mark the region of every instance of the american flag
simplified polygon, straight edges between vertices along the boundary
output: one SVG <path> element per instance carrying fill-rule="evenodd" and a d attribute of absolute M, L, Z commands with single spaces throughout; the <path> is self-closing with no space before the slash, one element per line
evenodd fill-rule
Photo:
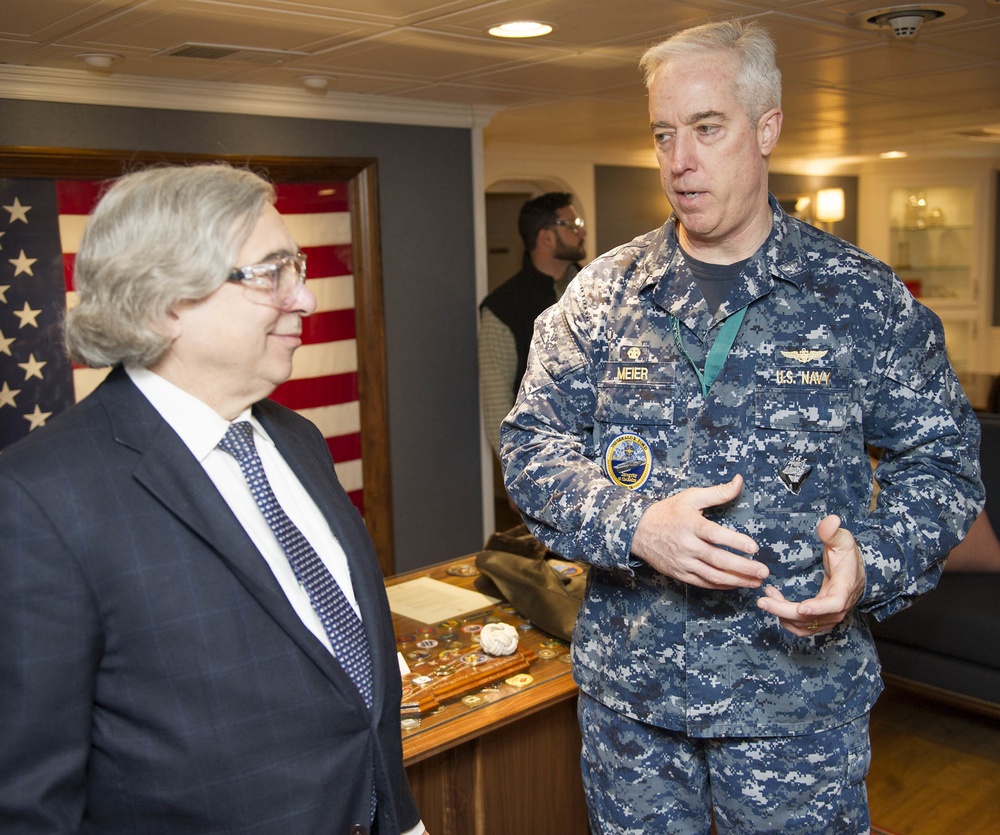
<path fill-rule="evenodd" d="M 72 285 L 73 260 L 87 219 L 105 184 L 96 181 L 0 178 L 0 451 L 95 389 L 108 370 L 72 367 L 61 348 L 60 327 L 65 306 L 74 304 Z M 316 423 L 326 439 L 340 480 L 360 512 L 364 512 L 351 227 L 348 184 L 340 182 L 278 184 L 276 205 L 308 260 L 309 286 L 318 299 L 317 312 L 303 320 L 303 343 L 294 356 L 292 377 L 271 396 Z"/>

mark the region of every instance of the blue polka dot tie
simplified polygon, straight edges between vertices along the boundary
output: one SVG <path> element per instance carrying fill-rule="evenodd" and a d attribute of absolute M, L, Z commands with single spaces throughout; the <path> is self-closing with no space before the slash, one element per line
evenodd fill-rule
<path fill-rule="evenodd" d="M 288 517 L 278 502 L 267 479 L 254 444 L 252 425 L 247 421 L 231 424 L 218 446 L 237 460 L 257 504 L 284 551 L 298 581 L 307 592 L 312 605 L 319 616 L 339 662 L 351 678 L 368 706 L 372 707 L 372 664 L 362 624 L 336 581 L 305 537 Z"/>

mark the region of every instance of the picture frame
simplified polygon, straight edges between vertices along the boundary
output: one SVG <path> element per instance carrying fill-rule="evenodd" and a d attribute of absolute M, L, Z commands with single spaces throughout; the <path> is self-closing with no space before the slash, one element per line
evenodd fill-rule
<path fill-rule="evenodd" d="M 59 148 L 0 147 L 0 178 L 44 178 L 58 180 L 110 180 L 137 169 L 154 165 L 222 162 L 256 171 L 275 184 L 342 181 L 348 185 L 351 235 L 351 260 L 354 295 L 354 320 L 357 350 L 357 383 L 360 412 L 360 436 L 363 491 L 363 517 L 377 553 L 383 576 L 392 576 L 395 571 L 386 369 L 384 304 L 382 285 L 377 161 L 369 158 L 307 158 L 254 155 L 217 155 Z"/>

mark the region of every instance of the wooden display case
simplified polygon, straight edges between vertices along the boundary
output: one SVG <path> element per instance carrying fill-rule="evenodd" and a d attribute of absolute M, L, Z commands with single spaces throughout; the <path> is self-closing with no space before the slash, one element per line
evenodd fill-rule
<path fill-rule="evenodd" d="M 404 678 L 404 694 L 416 676 L 434 677 L 437 672 L 478 651 L 477 630 L 488 622 L 505 622 L 516 628 L 526 668 L 471 689 L 462 686 L 428 713 L 407 709 L 401 716 L 404 762 L 425 823 L 432 835 L 506 835 L 512 832 L 530 832 L 534 835 L 563 835 L 589 832 L 580 772 L 580 734 L 576 717 L 576 688 L 571 675 L 568 644 L 536 629 L 503 601 L 435 623 L 425 623 L 393 612 L 397 645 L 412 673 Z M 475 589 L 475 554 L 386 580 L 388 587 L 426 577 L 468 590 Z"/>

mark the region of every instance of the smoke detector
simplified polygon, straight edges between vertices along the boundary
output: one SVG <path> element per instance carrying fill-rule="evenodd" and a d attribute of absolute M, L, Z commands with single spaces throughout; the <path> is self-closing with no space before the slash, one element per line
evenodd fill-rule
<path fill-rule="evenodd" d="M 886 25 L 890 27 L 894 36 L 898 39 L 915 37 L 924 20 L 932 20 L 942 16 L 940 12 L 929 10 L 921 10 L 917 12 L 910 12 L 890 13 L 879 16 L 873 21 L 881 25 Z"/>
<path fill-rule="evenodd" d="M 848 23 L 856 27 L 881 30 L 889 29 L 896 40 L 912 40 L 925 22 L 936 22 L 946 19 L 953 20 L 965 15 L 967 11 L 964 7 L 955 5 L 928 4 L 885 7 L 857 13 L 847 16 Z"/>

